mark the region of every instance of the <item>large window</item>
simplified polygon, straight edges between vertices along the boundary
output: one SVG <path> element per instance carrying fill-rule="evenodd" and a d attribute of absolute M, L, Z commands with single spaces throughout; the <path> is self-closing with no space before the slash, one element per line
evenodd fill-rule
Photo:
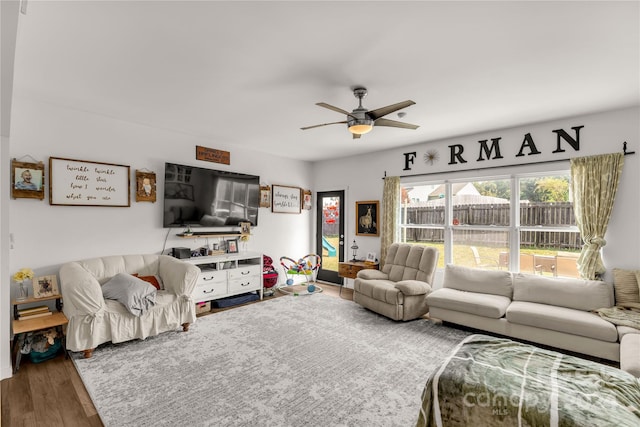
<path fill-rule="evenodd" d="M 573 208 L 569 192 L 569 171 L 552 174 L 500 177 L 459 181 L 408 183 L 402 183 L 401 214 L 400 219 L 401 241 L 433 246 L 440 250 L 439 268 L 446 263 L 488 269 L 500 269 L 555 276 L 578 277 L 576 262 L 582 243 L 574 221 Z"/>

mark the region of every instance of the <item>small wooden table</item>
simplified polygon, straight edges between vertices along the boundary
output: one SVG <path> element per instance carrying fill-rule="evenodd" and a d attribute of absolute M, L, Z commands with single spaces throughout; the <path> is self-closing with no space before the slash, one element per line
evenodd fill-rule
<path fill-rule="evenodd" d="M 62 329 L 68 324 L 68 320 L 61 310 L 62 304 L 60 295 L 53 295 L 55 296 L 40 298 L 31 298 L 20 301 L 13 301 L 14 311 L 14 319 L 12 323 L 12 327 L 14 335 L 12 353 L 17 347 L 17 351 L 14 369 L 14 374 L 18 371 L 22 355 L 21 348 L 28 333 L 46 329 L 55 328 L 59 330 L 62 341 L 62 347 L 66 352 L 65 331 Z M 18 306 L 25 304 L 44 301 L 47 300 L 56 300 L 56 307 L 59 311 L 46 316 L 23 320 L 18 320 L 17 316 L 18 310 Z"/>
<path fill-rule="evenodd" d="M 378 269 L 378 263 L 370 263 L 362 261 L 346 261 L 342 262 L 339 262 L 338 276 L 345 278 L 355 279 L 359 271 L 365 269 Z M 342 288 L 346 285 L 343 283 L 340 287 L 339 295 L 341 295 Z"/>
<path fill-rule="evenodd" d="M 378 269 L 379 263 L 369 263 L 362 261 L 346 261 L 339 263 L 339 269 L 338 273 L 340 277 L 346 278 L 355 279 L 359 271 L 365 269 Z"/>

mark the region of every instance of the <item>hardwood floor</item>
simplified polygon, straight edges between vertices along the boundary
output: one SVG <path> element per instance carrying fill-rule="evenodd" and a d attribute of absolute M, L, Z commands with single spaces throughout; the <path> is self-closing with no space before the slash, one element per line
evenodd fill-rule
<path fill-rule="evenodd" d="M 24 357 L 19 370 L 12 378 L 1 380 L 1 395 L 2 409 L 1 414 L 2 426 L 13 427 L 34 427 L 38 426 L 59 427 L 87 427 L 103 425 L 91 400 L 71 360 L 60 355 L 54 359 L 38 364 L 34 364 Z M 340 292 L 340 287 L 320 282 L 325 294 L 349 300 L 353 300 L 353 289 L 344 288 Z M 265 297 L 265 300 L 285 296 L 277 291 L 274 297 Z M 218 309 L 203 315 L 211 315 L 217 312 L 233 308 Z M 261 303 L 257 301 L 248 304 Z"/>

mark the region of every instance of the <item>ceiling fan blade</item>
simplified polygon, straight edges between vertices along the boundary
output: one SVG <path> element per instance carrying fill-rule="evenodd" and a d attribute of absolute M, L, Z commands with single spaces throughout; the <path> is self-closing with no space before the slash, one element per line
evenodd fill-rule
<path fill-rule="evenodd" d="M 394 104 L 384 107 L 379 108 L 368 112 L 369 117 L 375 120 L 386 115 L 399 110 L 415 104 L 415 102 L 410 100 L 405 101 Z"/>
<path fill-rule="evenodd" d="M 361 136 L 361 134 L 353 134 L 353 139 L 359 139 Z"/>
<path fill-rule="evenodd" d="M 316 105 L 332 110 L 336 112 L 341 113 L 347 115 L 351 114 L 351 113 L 338 107 L 333 106 L 329 104 L 322 102 L 318 102 L 320 103 L 316 103 Z"/>
<path fill-rule="evenodd" d="M 304 127 L 301 128 L 301 130 L 305 130 L 315 128 L 324 126 L 328 125 L 337 124 L 345 124 L 348 122 L 346 121 L 341 121 L 337 122 L 325 123 L 321 124 Z"/>
<path fill-rule="evenodd" d="M 380 126 L 395 127 L 402 128 L 411 129 L 415 130 L 420 126 L 407 123 L 391 120 L 383 118 L 380 118 L 376 120 L 375 119 L 374 126 Z"/>

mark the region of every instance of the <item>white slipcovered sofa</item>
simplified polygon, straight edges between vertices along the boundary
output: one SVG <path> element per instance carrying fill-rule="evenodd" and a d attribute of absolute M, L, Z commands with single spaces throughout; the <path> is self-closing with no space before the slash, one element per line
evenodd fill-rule
<path fill-rule="evenodd" d="M 71 262 L 62 265 L 59 272 L 61 292 L 63 299 L 63 311 L 69 321 L 67 329 L 66 348 L 72 351 L 84 351 L 85 357 L 91 357 L 92 351 L 99 345 L 109 341 L 117 343 L 135 339 L 142 339 L 167 331 L 174 331 L 181 327 L 185 332 L 195 320 L 195 305 L 191 296 L 200 272 L 196 266 L 165 255 L 125 255 L 103 257 Z M 156 292 L 154 306 L 139 316 L 134 316 L 120 302 L 103 297 L 102 286 L 119 273 L 137 274 L 141 276 L 158 276 L 165 289 Z"/>
<path fill-rule="evenodd" d="M 395 320 L 407 321 L 415 319 L 427 313 L 429 309 L 425 298 L 431 291 L 439 254 L 438 250 L 433 247 L 418 245 L 394 243 L 390 245 L 382 270 L 364 269 L 359 271 L 354 283 L 354 301 L 366 308 Z"/>
<path fill-rule="evenodd" d="M 625 326 L 617 326 L 599 316 L 594 310 L 615 306 L 613 285 L 603 281 L 547 277 L 538 275 L 479 269 L 446 265 L 443 288 L 432 291 L 426 298 L 430 309 L 429 314 L 432 318 L 502 335 L 610 360 L 622 362 L 620 367 L 640 377 L 640 334 L 640 330 Z"/>

